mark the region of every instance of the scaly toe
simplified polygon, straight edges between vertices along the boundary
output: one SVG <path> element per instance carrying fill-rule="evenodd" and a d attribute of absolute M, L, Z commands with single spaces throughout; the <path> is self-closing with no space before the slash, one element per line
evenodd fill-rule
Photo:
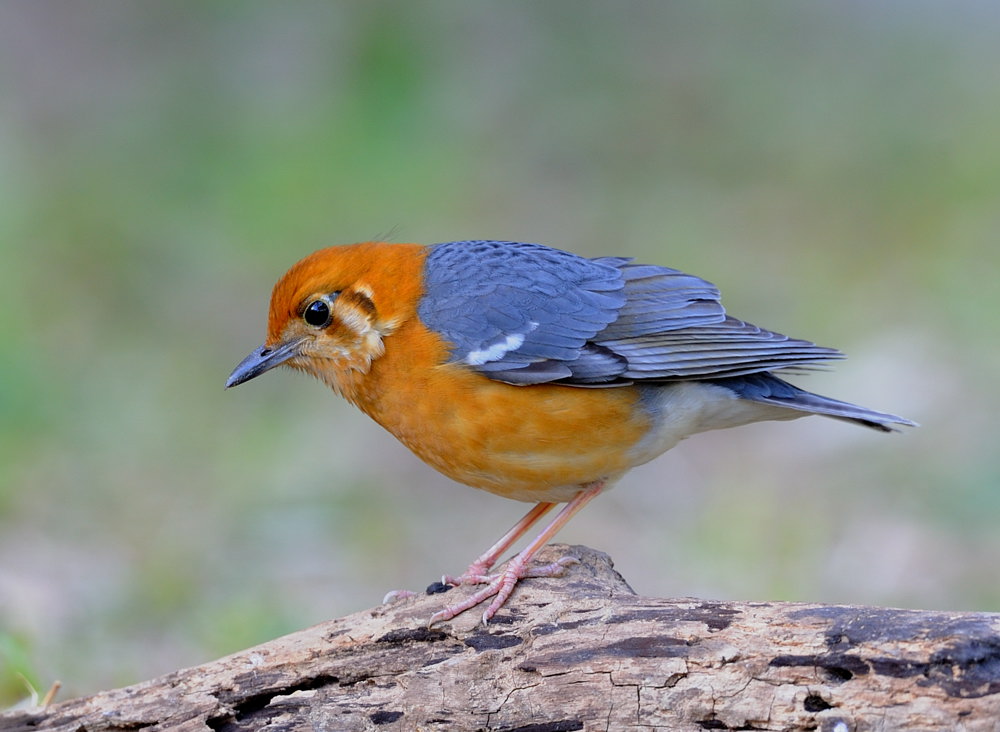
<path fill-rule="evenodd" d="M 484 573 L 474 574 L 466 573 L 456 577 L 448 575 L 442 575 L 441 583 L 457 587 L 464 585 L 489 584 L 498 576 Z"/>
<path fill-rule="evenodd" d="M 456 586 L 475 584 L 488 584 L 494 580 L 497 575 L 490 575 L 488 571 L 492 568 L 492 563 L 477 560 L 470 565 L 463 574 L 457 577 L 453 577 L 449 575 L 445 575 L 441 578 L 443 583 Z"/>
<path fill-rule="evenodd" d="M 565 572 L 566 567 L 579 563 L 580 560 L 574 556 L 565 556 L 552 563 L 544 565 L 534 565 L 527 567 L 519 578 L 559 577 Z"/>
<path fill-rule="evenodd" d="M 428 627 L 433 626 L 435 623 L 450 620 L 462 613 L 474 607 L 498 592 L 503 578 L 498 578 L 487 586 L 466 598 L 454 604 L 447 606 L 440 611 L 432 615 L 428 621 Z"/>
<path fill-rule="evenodd" d="M 393 603 L 406 598 L 415 597 L 417 593 L 407 590 L 391 590 L 382 598 L 382 604 Z"/>
<path fill-rule="evenodd" d="M 504 604 L 513 592 L 519 580 L 525 577 L 536 576 L 527 573 L 528 569 L 513 559 L 497 582 L 492 601 L 483 614 L 482 621 L 485 626 L 489 621 Z"/>

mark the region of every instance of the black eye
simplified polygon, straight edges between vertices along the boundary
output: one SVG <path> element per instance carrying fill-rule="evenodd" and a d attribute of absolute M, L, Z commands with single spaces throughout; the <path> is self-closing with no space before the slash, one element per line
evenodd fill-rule
<path fill-rule="evenodd" d="M 327 326 L 331 320 L 331 313 L 329 304 L 325 301 L 320 299 L 314 301 L 306 307 L 303 316 L 306 323 L 312 326 L 319 328 Z"/>

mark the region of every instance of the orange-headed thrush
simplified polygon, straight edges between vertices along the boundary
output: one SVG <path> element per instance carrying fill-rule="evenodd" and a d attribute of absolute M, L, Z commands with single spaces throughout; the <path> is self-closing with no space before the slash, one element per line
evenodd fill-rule
<path fill-rule="evenodd" d="M 572 558 L 546 566 L 530 565 L 531 558 L 576 512 L 633 467 L 651 460 L 694 433 L 764 420 L 785 420 L 816 413 L 886 432 L 910 420 L 807 392 L 779 378 L 772 372 L 843 358 L 839 351 L 768 331 L 725 314 L 717 287 L 702 279 L 667 267 L 639 264 L 622 257 L 587 258 L 537 244 L 499 241 L 459 241 L 428 246 L 374 242 L 322 249 L 299 261 L 274 285 L 266 341 L 235 368 L 225 386 L 235 386 L 282 364 L 314 375 L 374 419 L 427 463 L 457 482 L 537 505 L 459 578 L 445 577 L 447 584 L 485 584 L 480 591 L 434 615 L 431 622 L 448 619 L 492 597 L 483 617 L 485 622 L 503 605 L 520 578 L 558 574 Z M 557 503 L 567 503 L 536 539 L 496 574 L 489 571 L 508 548 Z"/>

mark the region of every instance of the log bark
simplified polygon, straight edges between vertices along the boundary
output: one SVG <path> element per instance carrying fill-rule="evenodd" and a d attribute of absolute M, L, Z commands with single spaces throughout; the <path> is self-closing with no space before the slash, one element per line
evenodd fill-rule
<path fill-rule="evenodd" d="M 154 680 L 48 706 L 0 713 L 0 731 L 216 730 L 507 730 L 554 732 L 565 730 L 821 730 L 829 732 L 866 732 L 870 730 L 1000 730 L 1000 614 L 932 612 L 868 607 L 648 598 L 637 596 L 614 570 L 609 557 L 584 547 L 547 547 L 541 562 L 571 553 L 581 559 L 560 578 L 525 580 L 487 628 L 473 612 L 429 629 L 426 618 L 468 588 L 402 600 L 328 622 L 194 668 L 180 670 Z"/>

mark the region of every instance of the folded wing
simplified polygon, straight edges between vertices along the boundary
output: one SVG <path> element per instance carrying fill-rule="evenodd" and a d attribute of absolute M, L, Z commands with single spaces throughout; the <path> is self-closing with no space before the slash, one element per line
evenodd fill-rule
<path fill-rule="evenodd" d="M 467 241 L 434 245 L 425 264 L 425 294 L 417 311 L 424 324 L 452 343 L 452 360 L 464 362 L 492 379 L 522 385 L 552 382 L 578 386 L 612 386 L 635 382 L 723 378 L 813 364 L 843 357 L 839 351 L 775 333 L 726 315 L 717 288 L 705 280 L 665 267 L 636 264 L 625 258 L 609 257 L 590 259 L 536 244 L 493 241 Z"/>

